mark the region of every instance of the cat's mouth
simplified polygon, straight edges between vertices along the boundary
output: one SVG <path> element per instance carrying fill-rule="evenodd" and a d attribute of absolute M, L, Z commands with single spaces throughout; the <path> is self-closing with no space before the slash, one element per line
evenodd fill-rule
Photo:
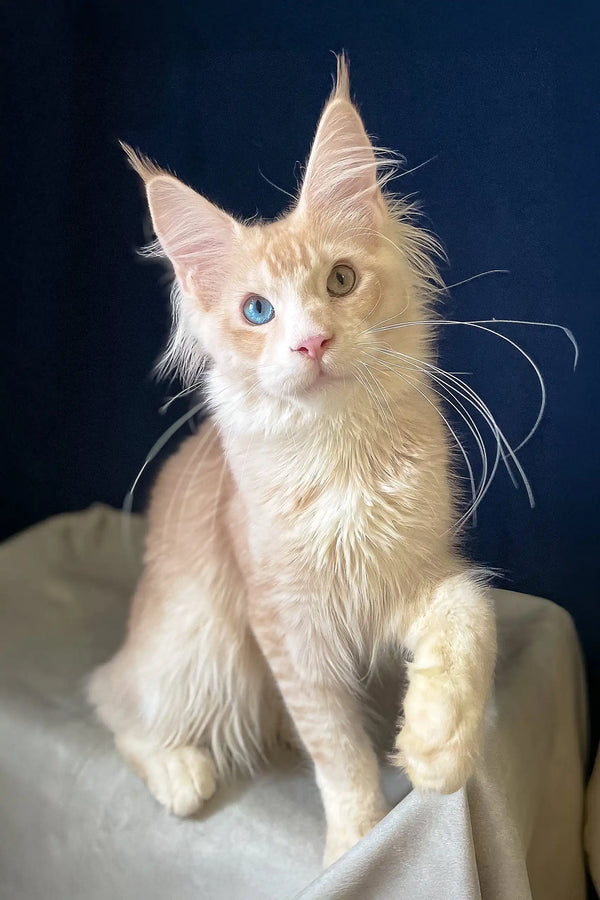
<path fill-rule="evenodd" d="M 319 365 L 318 369 L 314 372 L 312 378 L 304 387 L 306 393 L 312 395 L 325 390 L 337 384 L 341 384 L 344 380 L 340 374 L 335 374 Z"/>
<path fill-rule="evenodd" d="M 314 398 L 320 394 L 343 384 L 346 380 L 345 375 L 338 371 L 332 372 L 330 368 L 322 363 L 311 360 L 310 364 L 306 364 L 298 370 L 290 374 L 281 382 L 276 390 L 282 396 L 290 396 L 299 399 L 303 396 L 307 398 Z"/>

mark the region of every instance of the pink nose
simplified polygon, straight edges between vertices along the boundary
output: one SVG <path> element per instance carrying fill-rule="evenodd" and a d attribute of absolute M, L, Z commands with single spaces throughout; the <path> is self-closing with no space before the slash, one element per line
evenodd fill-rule
<path fill-rule="evenodd" d="M 308 357 L 320 361 L 325 351 L 331 342 L 332 338 L 329 334 L 319 334 L 307 338 L 301 341 L 297 347 L 291 349 L 299 352 Z"/>

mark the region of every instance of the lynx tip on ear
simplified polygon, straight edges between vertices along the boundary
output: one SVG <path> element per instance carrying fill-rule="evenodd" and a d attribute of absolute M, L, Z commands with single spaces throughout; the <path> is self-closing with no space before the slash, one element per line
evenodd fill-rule
<path fill-rule="evenodd" d="M 167 174 L 155 163 L 147 157 L 134 149 L 129 144 L 119 140 L 119 144 L 125 153 L 131 166 L 134 170 L 146 184 L 155 177 Z"/>
<path fill-rule="evenodd" d="M 345 51 L 336 54 L 337 69 L 335 86 L 332 99 L 339 99 L 351 102 L 350 93 L 349 70 L 349 61 Z"/>

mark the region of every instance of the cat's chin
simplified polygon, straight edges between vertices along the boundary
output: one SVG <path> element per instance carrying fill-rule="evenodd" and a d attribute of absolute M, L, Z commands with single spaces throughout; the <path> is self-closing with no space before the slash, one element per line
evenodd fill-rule
<path fill-rule="evenodd" d="M 283 385 L 265 387 L 265 391 L 281 404 L 298 409 L 305 409 L 313 413 L 325 410 L 333 411 L 337 408 L 347 404 L 348 396 L 348 386 L 343 378 L 326 373 L 319 373 L 316 377 L 309 379 L 288 380 Z"/>
<path fill-rule="evenodd" d="M 331 387 L 333 385 L 339 385 L 343 383 L 343 379 L 339 376 L 335 376 L 321 371 L 315 379 L 306 389 L 306 393 L 311 394 L 324 391 Z"/>
<path fill-rule="evenodd" d="M 327 411 L 332 413 L 343 407 L 347 406 L 350 384 L 346 379 L 326 373 L 322 373 L 309 384 L 297 389 L 294 395 L 295 404 L 313 412 L 320 412 Z"/>
<path fill-rule="evenodd" d="M 304 373 L 302 377 L 295 379 L 290 385 L 290 393 L 299 397 L 306 396 L 314 396 L 343 386 L 343 378 L 337 375 L 334 375 L 324 370 L 320 370 L 317 372 Z"/>

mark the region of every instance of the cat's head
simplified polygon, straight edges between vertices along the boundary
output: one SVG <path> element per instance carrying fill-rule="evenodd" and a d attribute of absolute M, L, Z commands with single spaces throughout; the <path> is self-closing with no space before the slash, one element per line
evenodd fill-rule
<path fill-rule="evenodd" d="M 322 114 L 295 206 L 281 218 L 271 223 L 240 223 L 174 177 L 125 147 L 133 166 L 144 180 L 159 251 L 169 259 L 175 272 L 174 301 L 175 325 L 162 370 L 176 369 L 189 384 L 196 380 L 207 355 L 222 391 L 234 391 L 240 403 L 270 403 L 311 411 L 346 403 L 353 392 L 373 390 L 370 381 L 387 379 L 382 348 L 390 345 L 420 360 L 426 344 L 425 330 L 414 327 L 387 332 L 375 329 L 384 323 L 422 319 L 437 275 L 429 256 L 435 242 L 412 224 L 409 206 L 385 196 L 382 189 L 389 174 L 370 141 L 350 95 L 346 62 L 340 57 L 336 87 Z"/>

